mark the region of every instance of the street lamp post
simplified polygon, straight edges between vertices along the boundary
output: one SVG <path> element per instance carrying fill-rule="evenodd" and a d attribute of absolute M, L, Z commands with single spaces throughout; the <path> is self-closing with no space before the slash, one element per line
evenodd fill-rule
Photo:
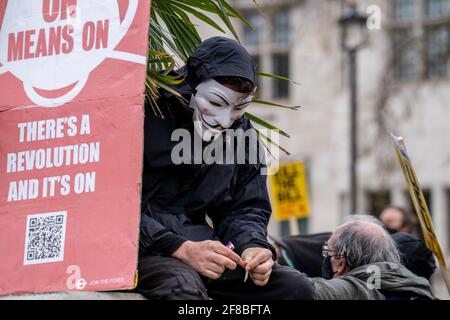
<path fill-rule="evenodd" d="M 357 141 L 358 131 L 357 121 L 358 117 L 357 82 L 357 56 L 358 50 L 365 44 L 367 37 L 367 29 L 366 24 L 368 16 L 359 13 L 357 9 L 357 1 L 347 1 L 345 5 L 343 13 L 339 20 L 341 32 L 341 46 L 344 52 L 348 54 L 349 69 L 350 103 L 350 164 L 349 168 L 350 178 L 350 209 L 352 214 L 357 213 L 358 207 L 358 200 L 357 196 L 358 192 L 357 167 L 358 153 L 358 145 Z"/>

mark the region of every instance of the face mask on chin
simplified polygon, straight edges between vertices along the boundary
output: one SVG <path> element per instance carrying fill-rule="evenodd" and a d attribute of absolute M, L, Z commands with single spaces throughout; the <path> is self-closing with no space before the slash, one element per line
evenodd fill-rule
<path fill-rule="evenodd" d="M 241 93 L 226 87 L 213 79 L 209 79 L 199 84 L 196 88 L 196 94 L 192 95 L 189 106 L 194 112 L 193 116 L 194 128 L 204 141 L 208 142 L 216 138 L 233 125 L 233 123 L 244 115 L 246 108 L 252 100 L 254 92 L 250 93 Z"/>

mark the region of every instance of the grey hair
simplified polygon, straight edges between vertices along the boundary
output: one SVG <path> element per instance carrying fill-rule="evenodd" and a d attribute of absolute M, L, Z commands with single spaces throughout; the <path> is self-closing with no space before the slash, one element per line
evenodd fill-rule
<path fill-rule="evenodd" d="M 400 255 L 396 243 L 388 233 L 382 223 L 375 218 L 369 215 L 354 215 L 349 217 L 345 223 L 336 229 L 329 240 L 329 244 L 337 254 L 346 254 L 350 269 L 369 264 L 379 262 L 387 262 L 400 264 Z"/>

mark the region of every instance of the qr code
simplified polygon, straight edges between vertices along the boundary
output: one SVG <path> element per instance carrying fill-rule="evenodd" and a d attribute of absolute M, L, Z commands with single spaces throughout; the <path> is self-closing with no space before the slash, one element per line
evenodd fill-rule
<path fill-rule="evenodd" d="M 66 228 L 67 216 L 67 211 L 28 215 L 27 220 L 24 259 L 24 265 L 37 264 L 62 261 L 64 260 L 64 249 Z"/>

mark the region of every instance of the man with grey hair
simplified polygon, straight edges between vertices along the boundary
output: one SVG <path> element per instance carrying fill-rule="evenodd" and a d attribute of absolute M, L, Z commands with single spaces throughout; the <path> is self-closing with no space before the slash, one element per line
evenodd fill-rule
<path fill-rule="evenodd" d="M 323 248 L 324 257 L 322 271 L 323 278 L 313 278 L 317 293 L 317 299 L 322 300 L 385 300 L 434 299 L 429 282 L 425 279 L 417 276 L 400 264 L 400 256 L 395 242 L 378 220 L 368 215 L 354 215 L 334 231 L 327 243 Z"/>

